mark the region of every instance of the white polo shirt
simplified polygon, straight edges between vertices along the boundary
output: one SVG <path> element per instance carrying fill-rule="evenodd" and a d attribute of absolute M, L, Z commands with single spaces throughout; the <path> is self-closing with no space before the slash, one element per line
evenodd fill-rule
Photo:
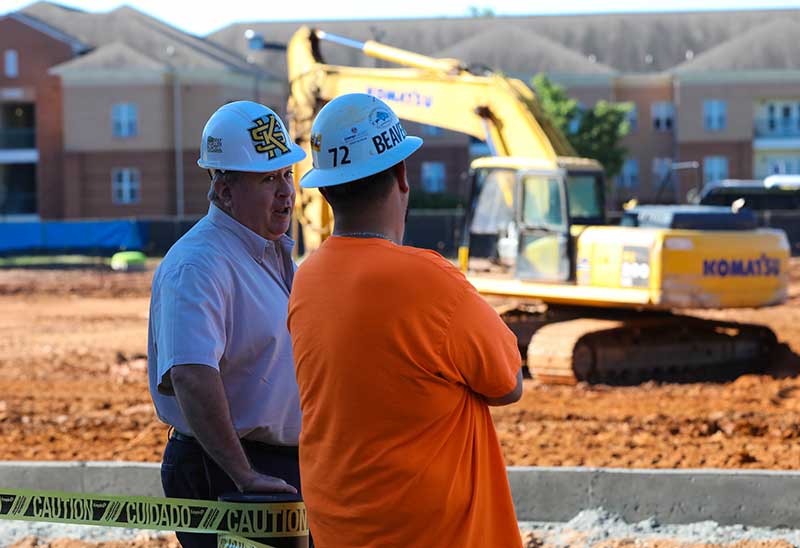
<path fill-rule="evenodd" d="M 220 372 L 236 429 L 240 437 L 277 445 L 297 446 L 301 423 L 298 390 L 295 377 L 290 335 L 286 326 L 289 295 L 296 266 L 290 257 L 294 241 L 286 235 L 274 242 L 262 238 L 212 204 L 207 215 L 173 245 L 156 271 L 153 279 L 148 332 L 148 363 L 150 390 L 159 418 L 183 433 L 193 434 L 178 406 L 168 374 L 173 365 L 196 364 L 213 367 Z"/>

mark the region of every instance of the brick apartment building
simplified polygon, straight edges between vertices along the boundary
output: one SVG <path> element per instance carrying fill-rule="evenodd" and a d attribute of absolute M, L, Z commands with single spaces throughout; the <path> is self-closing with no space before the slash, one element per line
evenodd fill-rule
<path fill-rule="evenodd" d="M 88 13 L 41 1 L 23 10 L 0 18 L 0 52 L 3 62 L 0 85 L 0 220 L 198 215 L 206 211 L 208 177 L 196 166 L 201 130 L 208 116 L 220 105 L 231 100 L 252 99 L 280 107 L 285 101 L 283 81 L 214 43 L 183 33 L 131 8 L 122 7 L 107 13 Z"/>
<path fill-rule="evenodd" d="M 249 49 L 243 33 L 251 28 L 272 42 L 285 42 L 302 22 L 234 24 L 203 38 L 187 34 L 127 6 L 105 13 L 91 13 L 39 1 L 18 12 L 0 16 L 0 219 L 199 215 L 205 211 L 207 178 L 195 164 L 202 125 L 212 111 L 227 100 L 254 99 L 283 111 L 287 92 L 285 57 L 281 51 Z M 726 12 L 311 22 L 328 31 L 362 40 L 371 39 L 437 57 L 455 57 L 472 64 L 488 66 L 524 80 L 544 71 L 586 107 L 600 100 L 633 103 L 631 134 L 624 139 L 629 153 L 622 173 L 614 182 L 614 200 L 636 196 L 645 201 L 681 201 L 692 187 L 717 178 L 759 178 L 774 172 L 800 172 L 800 47 L 790 36 L 800 28 L 800 9 Z M 485 146 L 463 135 L 433 127 L 409 124 L 409 131 L 425 137 L 426 145 L 408 164 L 413 184 L 430 193 L 465 194 L 468 158 L 485 152 Z M 332 47 L 324 50 L 328 62 L 349 65 L 386 66 L 348 50 Z M 700 169 L 672 169 L 689 161 L 697 161 Z"/>
<path fill-rule="evenodd" d="M 724 178 L 761 178 L 771 173 L 800 173 L 800 44 L 791 38 L 800 28 L 800 9 L 786 10 L 470 18 L 305 22 L 328 31 L 361 40 L 376 39 L 387 44 L 437 57 L 455 57 L 469 64 L 487 66 L 528 82 L 535 73 L 544 72 L 587 107 L 601 100 L 632 103 L 631 132 L 623 141 L 629 153 L 622 173 L 614 182 L 614 198 L 617 202 L 635 196 L 644 201 L 685 201 L 687 192 L 706 181 Z M 287 40 L 301 23 L 246 22 L 225 27 L 207 38 L 244 55 L 248 47 L 242 36 L 248 28 L 278 42 Z M 439 173 L 445 167 L 445 188 L 458 192 L 463 186 L 464 164 L 456 165 L 448 159 L 457 148 L 470 146 L 464 136 L 460 141 L 444 132 L 440 138 L 431 135 L 425 144 L 438 152 Z M 335 46 L 323 50 L 333 64 L 372 66 L 376 62 Z M 273 53 L 249 53 L 275 73 L 285 73 L 285 61 Z M 424 187 L 424 171 L 417 170 Z M 685 169 L 695 161 L 699 168 Z M 438 139 L 450 139 L 445 146 Z"/>

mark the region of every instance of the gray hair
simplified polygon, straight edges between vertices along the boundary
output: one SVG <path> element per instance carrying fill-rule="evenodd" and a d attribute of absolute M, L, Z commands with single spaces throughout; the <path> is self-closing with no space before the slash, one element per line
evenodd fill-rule
<path fill-rule="evenodd" d="M 223 180 L 229 185 L 237 182 L 241 176 L 241 172 L 235 171 L 230 171 L 214 170 L 211 174 L 211 183 L 207 195 L 207 199 L 212 203 L 223 209 L 223 206 L 220 202 L 214 188 L 215 183 L 219 180 Z"/>

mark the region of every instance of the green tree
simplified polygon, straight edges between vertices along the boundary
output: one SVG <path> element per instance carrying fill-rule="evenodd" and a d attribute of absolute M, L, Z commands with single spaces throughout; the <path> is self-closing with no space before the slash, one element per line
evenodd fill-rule
<path fill-rule="evenodd" d="M 493 9 L 487 7 L 483 8 L 476 6 L 468 6 L 468 13 L 469 17 L 477 18 L 481 18 L 494 17 L 495 14 Z"/>
<path fill-rule="evenodd" d="M 631 103 L 612 103 L 602 100 L 598 102 L 591 108 L 582 109 L 577 100 L 568 97 L 563 87 L 551 82 L 545 75 L 540 73 L 533 78 L 531 82 L 537 95 L 538 101 L 543 111 L 550 119 L 553 124 L 563 132 L 580 157 L 593 158 L 602 164 L 609 179 L 620 174 L 627 151 L 621 144 L 621 139 L 631 130 L 626 116 L 632 108 Z"/>

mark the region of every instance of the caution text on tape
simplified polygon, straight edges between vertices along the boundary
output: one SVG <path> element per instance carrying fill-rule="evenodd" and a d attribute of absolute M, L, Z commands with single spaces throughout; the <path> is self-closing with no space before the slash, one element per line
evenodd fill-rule
<path fill-rule="evenodd" d="M 220 502 L 185 499 L 74 493 L 8 489 L 0 489 L 0 519 L 22 520 L 137 528 L 137 529 L 227 533 L 238 536 L 266 538 L 302 537 L 308 535 L 308 524 L 305 506 L 302 502 L 278 503 L 246 503 Z"/>

